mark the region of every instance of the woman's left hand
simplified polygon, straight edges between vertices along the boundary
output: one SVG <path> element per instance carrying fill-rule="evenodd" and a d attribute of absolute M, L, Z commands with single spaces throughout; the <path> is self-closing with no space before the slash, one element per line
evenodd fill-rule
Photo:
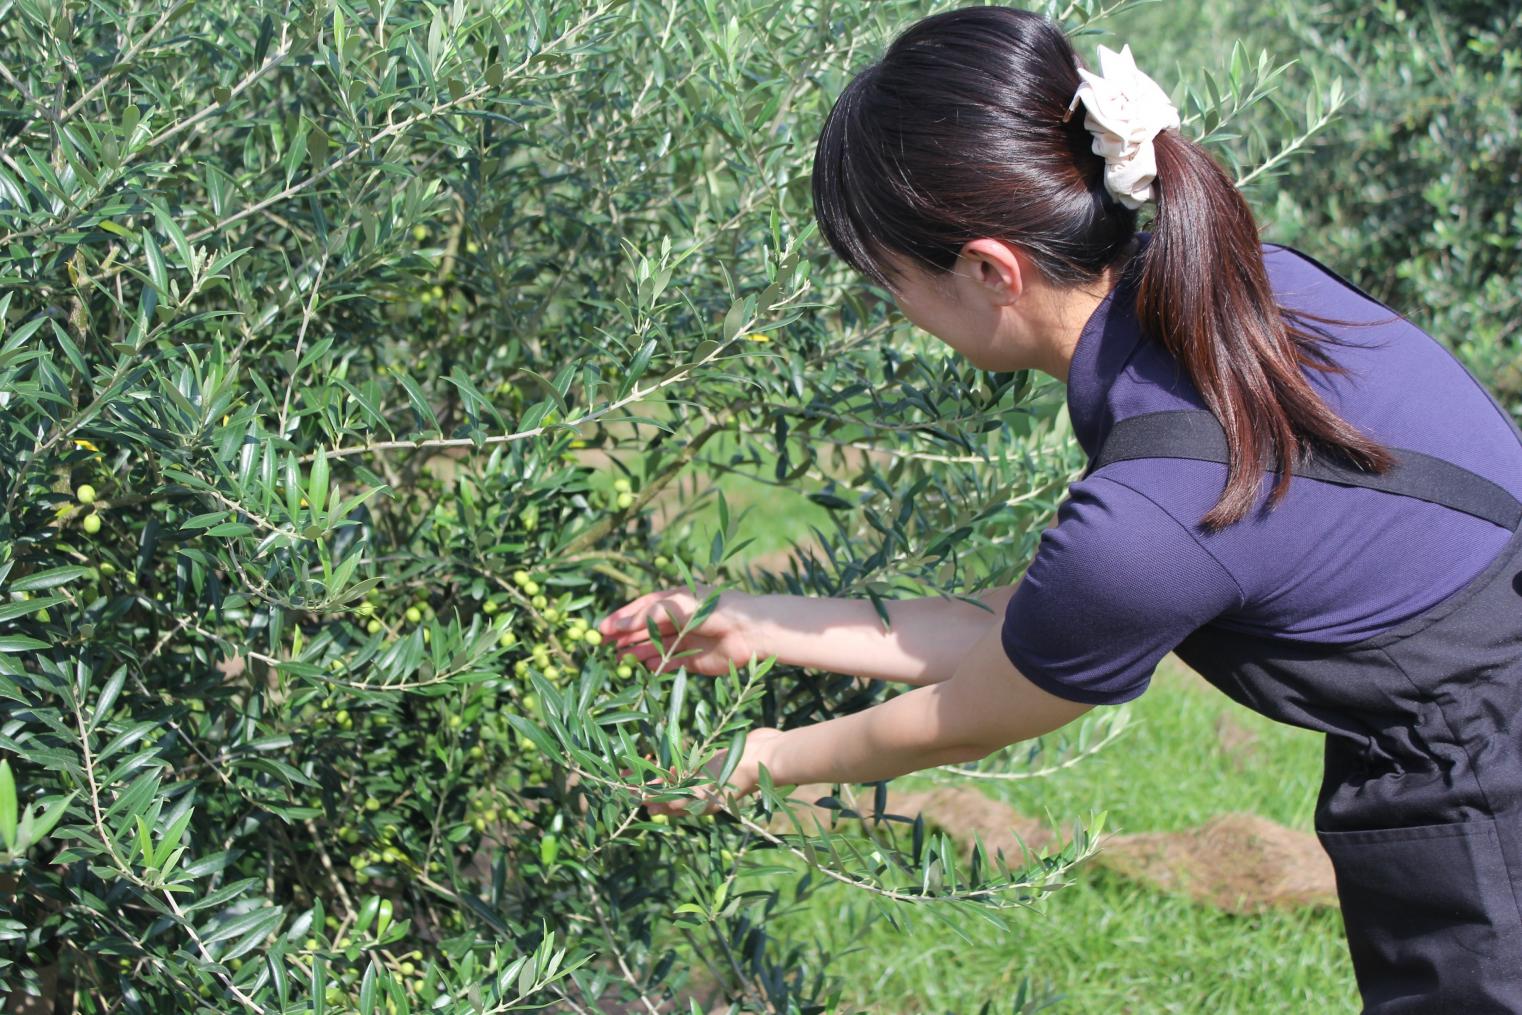
<path fill-rule="evenodd" d="M 728 785 L 739 798 L 747 796 L 759 789 L 759 774 L 758 765 L 764 763 L 771 771 L 772 763 L 768 753 L 770 747 L 783 731 L 768 727 L 756 727 L 747 734 L 741 759 L 729 777 Z M 647 800 L 642 801 L 650 814 L 684 815 L 691 804 L 690 800 L 682 799 L 661 801 Z M 722 797 L 713 785 L 696 787 L 699 797 L 708 800 L 708 806 L 700 813 L 709 814 L 724 809 Z M 715 784 L 724 766 L 728 750 L 720 751 L 705 765 L 705 769 Z"/>

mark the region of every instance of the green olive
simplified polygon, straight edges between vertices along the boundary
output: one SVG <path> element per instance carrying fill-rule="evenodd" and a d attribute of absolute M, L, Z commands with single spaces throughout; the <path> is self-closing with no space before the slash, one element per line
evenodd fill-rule
<path fill-rule="evenodd" d="M 82 527 L 85 532 L 92 535 L 100 531 L 101 525 L 101 520 L 98 512 L 93 512 L 83 518 Z"/>
<path fill-rule="evenodd" d="M 405 614 L 406 620 L 411 623 L 416 624 L 422 620 L 422 612 L 417 606 L 411 606 L 406 609 Z"/>
<path fill-rule="evenodd" d="M 91 484 L 82 484 L 75 490 L 75 495 L 78 502 L 85 505 L 89 505 L 94 503 L 96 499 L 96 490 Z"/>

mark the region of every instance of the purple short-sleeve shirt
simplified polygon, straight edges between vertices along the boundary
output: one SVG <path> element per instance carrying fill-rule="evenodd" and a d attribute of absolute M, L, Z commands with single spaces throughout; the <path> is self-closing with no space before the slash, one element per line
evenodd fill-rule
<path fill-rule="evenodd" d="M 1147 459 L 1113 462 L 1073 485 L 1005 611 L 1001 640 L 1011 662 L 1032 682 L 1059 697 L 1095 704 L 1121 703 L 1143 693 L 1159 660 L 1202 624 L 1307 644 L 1348 644 L 1373 636 L 1428 608 L 1460 589 L 1493 560 L 1510 535 L 1499 525 L 1433 503 L 1296 476 L 1281 505 L 1212 534 L 1197 522 L 1216 502 L 1226 480 L 1224 464 L 1180 459 Z M 1339 415 L 1387 446 L 1423 452 L 1473 471 L 1522 499 L 1522 441 L 1494 400 L 1445 347 L 1403 317 L 1366 327 L 1319 326 L 1351 344 L 1324 346 L 1347 375 L 1306 372 L 1315 388 Z M 1070 368 L 1066 399 L 1076 438 L 1092 459 L 1116 422 L 1141 413 L 1206 407 L 1179 363 L 1139 329 L 1132 300 L 1115 299 L 1116 289 L 1096 308 L 1081 333 Z M 1386 321 L 1393 313 L 1290 246 L 1264 244 L 1265 265 L 1279 303 L 1343 320 Z"/>

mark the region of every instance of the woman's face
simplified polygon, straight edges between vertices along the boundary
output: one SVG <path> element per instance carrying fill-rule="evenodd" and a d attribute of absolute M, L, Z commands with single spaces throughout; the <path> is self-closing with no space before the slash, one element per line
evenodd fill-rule
<path fill-rule="evenodd" d="M 899 257 L 892 262 L 902 271 L 892 292 L 897 307 L 911 323 L 944 342 L 979 369 L 995 371 L 1011 371 L 1041 366 L 1041 352 L 1026 332 L 1020 300 L 1022 285 L 1020 267 L 1009 246 L 1000 244 L 1001 250 L 991 252 L 969 244 L 949 273 L 939 274 Z"/>

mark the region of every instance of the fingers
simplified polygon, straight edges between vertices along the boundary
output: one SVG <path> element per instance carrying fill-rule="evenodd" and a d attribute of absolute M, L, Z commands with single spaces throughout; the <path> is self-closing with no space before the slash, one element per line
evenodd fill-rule
<path fill-rule="evenodd" d="M 640 803 L 650 815 L 686 816 L 687 810 L 691 803 L 691 799 L 658 800 L 641 796 Z M 710 787 L 700 786 L 694 788 L 697 795 L 706 801 L 705 808 L 697 814 L 712 814 L 724 809 L 719 797 Z M 663 784 L 658 779 L 640 787 L 647 790 L 658 788 Z M 620 775 L 628 776 L 633 774 L 633 769 L 620 769 Z M 652 762 L 655 754 L 644 754 L 642 759 Z M 675 778 L 674 766 L 666 772 L 669 778 Z"/>
<path fill-rule="evenodd" d="M 639 630 L 610 636 L 609 644 L 615 649 L 640 654 L 645 657 L 655 657 L 660 655 L 662 650 L 651 638 L 648 631 L 641 628 Z M 666 649 L 675 652 L 694 648 L 696 639 L 693 632 L 687 632 L 680 638 L 672 640 L 677 631 L 670 625 L 661 625 L 660 636 Z"/>
<path fill-rule="evenodd" d="M 691 799 L 678 799 L 666 801 L 645 800 L 642 804 L 651 815 L 664 814 L 673 817 L 684 817 L 690 814 Z M 717 796 L 705 788 L 698 788 L 697 793 L 705 802 L 705 806 L 696 815 L 713 814 L 724 809 Z"/>
<path fill-rule="evenodd" d="M 663 631 L 671 630 L 685 622 L 695 609 L 691 595 L 684 589 L 667 589 L 648 593 L 633 600 L 609 614 L 598 625 L 598 630 L 606 636 L 613 636 L 645 632 L 647 616 L 655 618 L 658 628 Z"/>
<path fill-rule="evenodd" d="M 688 809 L 694 801 L 687 798 L 672 800 L 660 800 L 640 795 L 639 803 L 647 814 L 664 814 L 669 817 L 685 817 L 692 813 Z M 714 814 L 724 810 L 724 803 L 712 787 L 702 787 L 694 787 L 694 793 L 706 803 L 702 810 L 696 814 Z M 642 790 L 658 790 L 663 784 L 658 780 L 641 785 Z M 618 773 L 622 776 L 633 776 L 633 768 L 619 768 Z M 668 768 L 667 772 L 668 778 L 676 778 L 676 768 Z M 654 755 L 644 755 L 645 761 L 654 761 Z"/>
<path fill-rule="evenodd" d="M 636 620 L 644 610 L 661 593 L 651 592 L 632 600 L 607 615 L 597 625 L 599 631 L 605 635 L 613 635 L 621 631 L 632 629 L 637 626 Z"/>

